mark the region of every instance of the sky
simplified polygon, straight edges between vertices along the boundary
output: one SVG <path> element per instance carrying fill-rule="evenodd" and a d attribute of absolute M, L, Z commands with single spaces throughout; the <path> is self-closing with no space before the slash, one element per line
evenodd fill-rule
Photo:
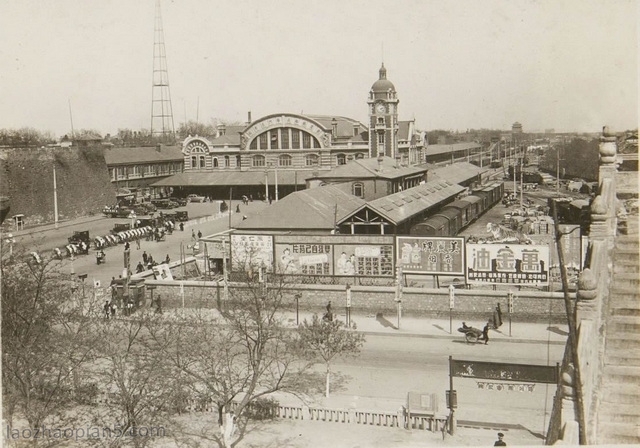
<path fill-rule="evenodd" d="M 486 128 L 507 130 L 518 120 L 526 133 L 552 128 L 559 131 L 598 132 L 605 124 L 618 131 L 638 127 L 638 0 L 394 0 L 161 0 L 161 9 L 169 81 L 175 127 L 186 120 L 245 122 L 249 110 L 254 120 L 273 113 L 301 113 L 344 116 L 368 123 L 366 98 L 383 62 L 399 96 L 399 120 L 415 119 L 420 130 Z M 73 129 L 93 129 L 114 135 L 120 129 L 150 129 L 151 117 L 155 0 L 1 0 L 0 13 L 0 128 L 31 127 L 61 136 Z"/>

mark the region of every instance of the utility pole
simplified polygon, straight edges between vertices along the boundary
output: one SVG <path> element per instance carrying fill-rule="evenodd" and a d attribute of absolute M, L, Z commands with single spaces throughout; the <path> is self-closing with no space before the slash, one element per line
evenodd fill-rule
<path fill-rule="evenodd" d="M 54 204 L 54 218 L 55 228 L 57 229 L 59 226 L 58 202 L 57 199 L 57 184 L 56 175 L 55 160 L 54 158 L 53 167 L 53 182 Z"/>

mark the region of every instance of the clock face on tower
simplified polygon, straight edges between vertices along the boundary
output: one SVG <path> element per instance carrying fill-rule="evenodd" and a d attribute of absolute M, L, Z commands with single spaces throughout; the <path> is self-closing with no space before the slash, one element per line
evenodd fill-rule
<path fill-rule="evenodd" d="M 386 108 L 384 104 L 378 104 L 376 108 L 376 109 L 379 114 L 384 114 L 386 112 Z"/>

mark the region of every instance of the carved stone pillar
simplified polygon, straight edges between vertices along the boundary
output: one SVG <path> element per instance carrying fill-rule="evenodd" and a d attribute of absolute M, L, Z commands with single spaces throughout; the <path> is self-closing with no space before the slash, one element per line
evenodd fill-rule
<path fill-rule="evenodd" d="M 596 298 L 598 293 L 598 282 L 596 274 L 591 269 L 587 268 L 580 273 L 578 280 L 578 287 L 577 296 L 578 300 L 577 305 L 577 321 L 579 322 L 583 319 L 597 319 L 597 311 L 598 311 Z"/>

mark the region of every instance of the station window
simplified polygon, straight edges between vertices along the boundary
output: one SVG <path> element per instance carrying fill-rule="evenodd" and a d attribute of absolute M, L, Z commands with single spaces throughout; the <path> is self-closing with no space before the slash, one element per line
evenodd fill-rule
<path fill-rule="evenodd" d="M 292 157 L 289 155 L 280 155 L 278 161 L 278 166 L 283 166 L 283 167 L 292 165 Z"/>
<path fill-rule="evenodd" d="M 316 155 L 314 154 L 310 154 L 306 156 L 305 161 L 306 166 L 317 166 L 319 162 L 319 157 Z"/>
<path fill-rule="evenodd" d="M 364 194 L 364 187 L 362 183 L 354 183 L 352 187 L 353 193 L 353 195 L 358 197 L 363 198 Z"/>
<path fill-rule="evenodd" d="M 263 156 L 254 156 L 252 159 L 252 166 L 255 167 L 264 167 L 265 165 L 265 157 Z"/>

